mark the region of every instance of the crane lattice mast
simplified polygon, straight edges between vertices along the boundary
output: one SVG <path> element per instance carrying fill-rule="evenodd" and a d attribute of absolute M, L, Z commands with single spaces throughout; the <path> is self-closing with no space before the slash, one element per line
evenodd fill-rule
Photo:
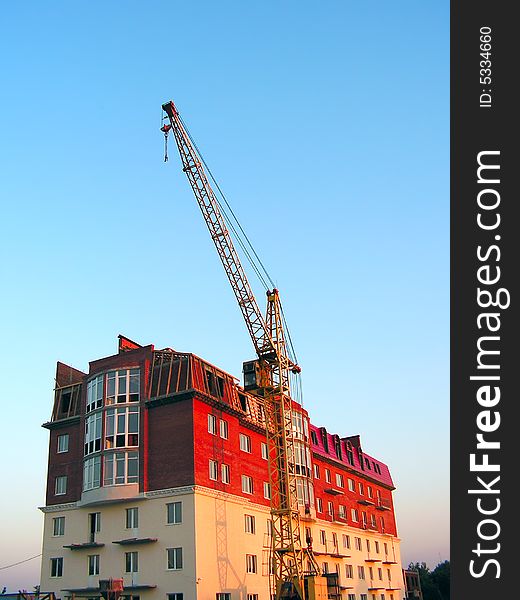
<path fill-rule="evenodd" d="M 290 372 L 297 373 L 301 370 L 288 356 L 283 324 L 283 318 L 278 289 L 268 290 L 266 318 L 263 318 L 231 237 L 217 199 L 203 167 L 203 162 L 182 121 L 174 103 L 170 101 L 162 106 L 169 122 L 162 127 L 166 139 L 172 130 L 180 155 L 182 164 L 238 303 L 258 357 L 259 371 L 259 386 L 255 393 L 263 398 L 268 448 L 268 463 L 271 494 L 271 514 L 272 522 L 270 580 L 271 592 L 277 600 L 282 598 L 304 600 L 308 598 L 304 581 L 305 577 L 319 574 L 319 568 L 312 552 L 311 540 L 302 541 L 298 500 L 297 479 L 303 480 L 295 474 L 296 449 L 308 456 L 308 440 L 296 432 L 292 419 L 293 410 L 290 385 Z M 310 468 L 305 477 L 310 477 Z"/>

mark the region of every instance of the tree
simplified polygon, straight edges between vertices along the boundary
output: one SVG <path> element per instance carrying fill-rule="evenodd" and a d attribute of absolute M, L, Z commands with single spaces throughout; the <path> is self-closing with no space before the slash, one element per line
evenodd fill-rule
<path fill-rule="evenodd" d="M 446 560 L 443 562 L 438 564 L 435 568 L 431 574 L 432 579 L 436 586 L 439 591 L 442 600 L 449 600 L 450 596 L 450 562 Z"/>
<path fill-rule="evenodd" d="M 408 570 L 413 570 L 418 571 L 424 600 L 449 600 L 450 596 L 450 564 L 448 560 L 438 564 L 433 571 L 430 571 L 425 562 L 419 563 L 410 563 Z"/>

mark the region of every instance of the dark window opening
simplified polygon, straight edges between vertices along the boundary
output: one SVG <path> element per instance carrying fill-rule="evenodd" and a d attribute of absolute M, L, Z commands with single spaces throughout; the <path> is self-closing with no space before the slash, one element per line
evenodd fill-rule
<path fill-rule="evenodd" d="M 240 393 L 238 394 L 241 407 L 244 412 L 247 412 L 247 399 L 245 395 Z"/>
<path fill-rule="evenodd" d="M 68 414 L 70 410 L 71 404 L 72 394 L 71 390 L 66 390 L 68 391 L 62 391 L 61 396 L 61 401 L 60 412 L 63 413 Z"/>
<path fill-rule="evenodd" d="M 224 380 L 222 377 L 218 376 L 217 377 L 217 381 L 219 394 L 222 399 L 224 395 Z"/>

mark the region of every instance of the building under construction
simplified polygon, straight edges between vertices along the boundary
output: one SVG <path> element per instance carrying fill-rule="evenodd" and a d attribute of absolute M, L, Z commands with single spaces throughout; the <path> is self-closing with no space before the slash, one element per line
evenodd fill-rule
<path fill-rule="evenodd" d="M 363 452 L 359 436 L 344 437 L 313 425 L 297 394 L 299 369 L 288 333 L 278 290 L 268 287 L 265 318 L 259 308 L 229 231 L 240 239 L 241 226 L 233 227 L 224 209 L 228 201 L 215 195 L 203 160 L 173 102 L 163 104 L 165 142 L 173 132 L 185 172 L 242 313 L 258 359 L 244 363 L 242 387 L 235 378 L 193 354 L 142 346 L 120 335 L 118 354 L 92 361 L 87 374 L 58 362 L 52 420 L 44 425 L 50 430 L 50 443 L 41 586 L 61 597 L 117 597 L 172 600 L 398 600 L 404 595 L 399 548 L 392 498 L 393 484 L 387 466 Z M 258 256 L 247 239 L 240 242 L 249 260 Z M 257 274 L 264 265 L 253 265 Z"/>

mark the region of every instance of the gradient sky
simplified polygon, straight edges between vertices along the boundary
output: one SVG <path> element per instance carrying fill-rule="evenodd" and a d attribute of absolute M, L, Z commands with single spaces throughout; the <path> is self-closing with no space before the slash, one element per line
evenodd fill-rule
<path fill-rule="evenodd" d="M 304 403 L 315 423 L 341 435 L 361 434 L 364 450 L 389 464 L 397 487 L 395 497 L 404 563 L 424 560 L 432 567 L 449 556 L 448 313 L 449 2 L 265 1 L 115 2 L 31 2 L 3 4 L 0 28 L 0 149 L 2 214 L 0 243 L 4 286 L 0 297 L 2 392 L 0 567 L 32 557 L 40 551 L 48 436 L 40 425 L 50 418 L 56 360 L 87 371 L 89 361 L 114 353 L 119 332 L 142 343 L 194 352 L 239 377 L 242 361 L 253 356 L 251 343 L 172 143 L 169 164 L 163 164 L 160 103 L 172 98 L 279 288 L 303 373 Z M 14 568 L 0 570 L 0 587 L 31 589 L 39 580 L 38 558 Z"/>

